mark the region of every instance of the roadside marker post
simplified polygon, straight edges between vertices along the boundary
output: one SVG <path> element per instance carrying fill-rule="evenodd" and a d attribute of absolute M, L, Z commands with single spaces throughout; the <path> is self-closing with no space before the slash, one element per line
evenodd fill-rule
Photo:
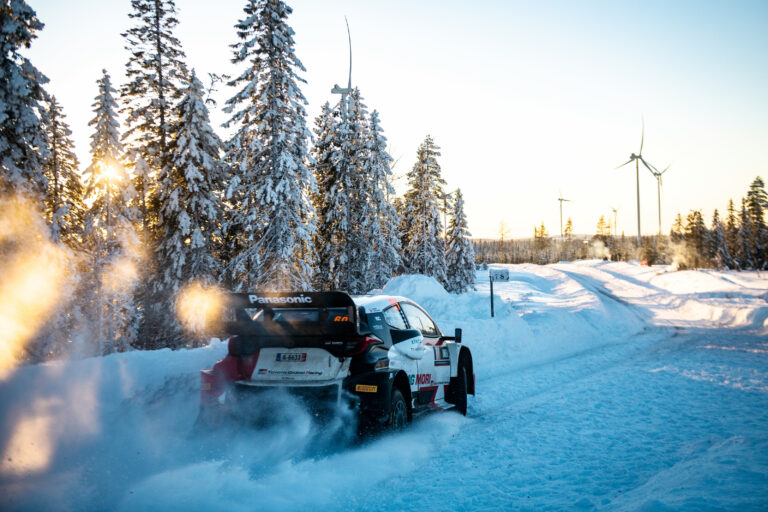
<path fill-rule="evenodd" d="M 490 295 L 491 317 L 494 317 L 494 304 L 493 285 L 494 281 L 509 281 L 509 273 L 508 269 L 489 269 Z"/>

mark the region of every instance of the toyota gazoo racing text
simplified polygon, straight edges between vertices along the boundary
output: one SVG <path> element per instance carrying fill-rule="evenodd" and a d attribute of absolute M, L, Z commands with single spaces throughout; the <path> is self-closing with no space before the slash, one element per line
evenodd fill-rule
<path fill-rule="evenodd" d="M 445 336 L 424 309 L 406 298 L 380 295 L 351 297 L 343 292 L 228 294 L 225 318 L 217 328 L 218 332 L 228 335 L 228 354 L 210 369 L 201 371 L 201 421 L 209 423 L 226 414 L 249 416 L 252 412 L 244 409 L 259 406 L 259 401 L 250 398 L 283 389 L 314 406 L 320 404 L 348 405 L 357 410 L 359 430 L 363 432 L 384 428 L 402 429 L 417 413 L 454 407 L 461 415 L 467 412 L 467 395 L 476 393 L 471 352 L 462 342 L 461 328 L 452 336 Z"/>

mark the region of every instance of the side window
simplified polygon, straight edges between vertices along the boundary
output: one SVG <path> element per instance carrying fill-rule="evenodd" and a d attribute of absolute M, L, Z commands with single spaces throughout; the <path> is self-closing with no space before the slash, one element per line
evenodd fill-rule
<path fill-rule="evenodd" d="M 408 303 L 402 303 L 401 305 L 408 321 L 412 328 L 417 329 L 426 337 L 438 337 L 439 335 L 437 327 L 428 316 L 420 309 Z"/>
<path fill-rule="evenodd" d="M 405 329 L 407 328 L 400 312 L 397 308 L 393 307 L 389 307 L 383 311 L 384 318 L 386 323 L 392 328 L 399 329 Z"/>

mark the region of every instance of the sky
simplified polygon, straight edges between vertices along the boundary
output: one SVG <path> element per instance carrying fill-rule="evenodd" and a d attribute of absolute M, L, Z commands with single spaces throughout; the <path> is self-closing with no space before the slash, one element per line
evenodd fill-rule
<path fill-rule="evenodd" d="M 572 200 L 563 204 L 563 218 L 572 218 L 575 233 L 594 234 L 599 217 L 613 218 L 612 207 L 617 209 L 618 233 L 637 234 L 635 165 L 614 169 L 639 150 L 642 118 L 645 124 L 643 156 L 659 169 L 672 165 L 664 176 L 661 203 L 662 231 L 668 232 L 676 214 L 702 208 L 707 220 L 715 207 L 723 211 L 731 197 L 737 205 L 756 176 L 768 177 L 768 1 L 651 1 L 568 1 L 330 0 L 294 0 L 289 24 L 295 29 L 296 53 L 307 69 L 303 74 L 310 128 L 324 101 L 338 101 L 329 89 L 348 80 L 348 51 L 344 15 L 349 19 L 353 51 L 352 83 L 360 89 L 369 110 L 378 110 L 393 158 L 398 194 L 407 188 L 403 175 L 413 166 L 418 146 L 429 133 L 441 148 L 440 165 L 449 190 L 461 187 L 472 237 L 498 238 L 502 220 L 509 231 L 506 237 L 531 237 L 535 226 L 544 222 L 551 236 L 560 234 L 559 196 Z M 88 165 L 91 110 L 102 68 L 108 70 L 117 86 L 123 82 L 127 55 L 121 33 L 130 27 L 130 0 L 28 0 L 46 26 L 26 54 L 49 79 L 48 89 L 63 105 L 83 168 Z M 236 41 L 234 25 L 243 15 L 241 0 L 177 0 L 180 22 L 176 30 L 190 65 L 203 78 L 209 73 L 234 73 L 229 45 Z M 642 234 L 658 232 L 657 185 L 649 171 L 640 169 L 640 198 Z M 218 109 L 210 114 L 220 136 L 228 135 L 220 125 L 228 118 Z M 234 91 L 222 86 L 216 97 L 220 107 Z"/>

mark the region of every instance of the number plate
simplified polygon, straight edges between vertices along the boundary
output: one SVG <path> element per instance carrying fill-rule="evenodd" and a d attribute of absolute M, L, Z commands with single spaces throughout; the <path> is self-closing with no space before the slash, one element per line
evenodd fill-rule
<path fill-rule="evenodd" d="M 276 362 L 305 362 L 307 358 L 307 353 L 276 353 Z"/>

